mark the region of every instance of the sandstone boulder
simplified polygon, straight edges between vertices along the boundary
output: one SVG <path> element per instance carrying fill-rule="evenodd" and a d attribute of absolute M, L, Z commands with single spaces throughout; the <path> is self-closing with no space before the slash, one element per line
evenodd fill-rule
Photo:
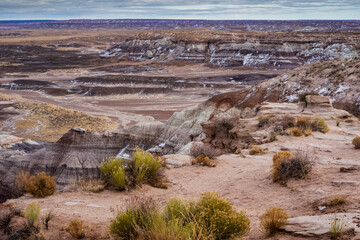
<path fill-rule="evenodd" d="M 341 221 L 344 225 L 343 231 L 354 231 L 356 235 L 360 233 L 360 213 L 337 213 L 336 215 L 332 214 L 321 215 L 315 216 L 302 216 L 288 219 L 288 223 L 284 227 L 284 231 L 308 237 L 311 236 L 318 236 L 330 233 L 331 223 L 333 222 L 335 217 Z"/>

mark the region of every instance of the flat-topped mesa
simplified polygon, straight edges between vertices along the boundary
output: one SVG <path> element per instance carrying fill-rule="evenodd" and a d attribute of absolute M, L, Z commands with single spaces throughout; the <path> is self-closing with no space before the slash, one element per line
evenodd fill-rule
<path fill-rule="evenodd" d="M 305 63 L 309 63 L 335 59 L 339 58 L 343 59 L 353 58 L 359 55 L 357 48 L 360 44 L 360 39 L 354 37 L 351 41 L 344 36 L 340 35 L 335 37 L 323 36 L 313 33 L 308 35 L 289 33 L 283 33 L 279 35 L 275 35 L 272 33 L 256 33 L 252 32 L 227 34 L 226 33 L 210 34 L 206 31 L 201 37 L 199 33 L 187 34 L 177 31 L 169 33 L 165 32 L 142 34 L 135 38 L 131 38 L 123 42 L 109 46 L 101 55 L 104 57 L 120 56 L 142 61 L 152 59 L 157 59 L 167 61 L 177 60 L 184 61 L 205 63 L 214 66 L 222 67 L 241 66 L 245 66 L 253 68 L 270 69 L 290 69 L 295 68 Z"/>

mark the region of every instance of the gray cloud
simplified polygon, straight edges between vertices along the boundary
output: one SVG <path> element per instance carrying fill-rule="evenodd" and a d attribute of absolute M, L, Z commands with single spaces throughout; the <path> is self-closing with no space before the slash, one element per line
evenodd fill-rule
<path fill-rule="evenodd" d="M 58 19 L 81 18 L 182 18 L 205 19 L 360 19 L 360 0 L 300 0 L 296 1 L 292 0 L 224 0 L 220 2 L 216 0 L 185 0 L 179 1 L 157 0 L 64 0 L 1 0 L 0 5 L 0 19 Z"/>

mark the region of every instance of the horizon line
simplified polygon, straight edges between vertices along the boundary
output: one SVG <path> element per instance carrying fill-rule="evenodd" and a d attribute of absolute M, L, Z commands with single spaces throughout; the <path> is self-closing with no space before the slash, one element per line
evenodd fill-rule
<path fill-rule="evenodd" d="M 360 21 L 360 19 L 218 19 L 188 18 L 190 19 L 170 18 L 70 18 L 68 19 L 0 19 L 0 21 L 60 21 L 81 20 L 156 20 L 185 21 L 191 20 L 196 21 Z"/>

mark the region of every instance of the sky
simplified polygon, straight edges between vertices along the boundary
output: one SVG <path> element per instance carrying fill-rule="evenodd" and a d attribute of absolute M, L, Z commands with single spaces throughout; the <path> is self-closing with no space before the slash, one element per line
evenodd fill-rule
<path fill-rule="evenodd" d="M 360 0 L 220 0 L 179 0 L 175 1 L 169 0 L 0 0 L 0 20 L 60 19 L 159 19 L 199 19 L 230 20 L 257 19 L 280 20 L 315 19 L 347 19 L 360 20 Z"/>

